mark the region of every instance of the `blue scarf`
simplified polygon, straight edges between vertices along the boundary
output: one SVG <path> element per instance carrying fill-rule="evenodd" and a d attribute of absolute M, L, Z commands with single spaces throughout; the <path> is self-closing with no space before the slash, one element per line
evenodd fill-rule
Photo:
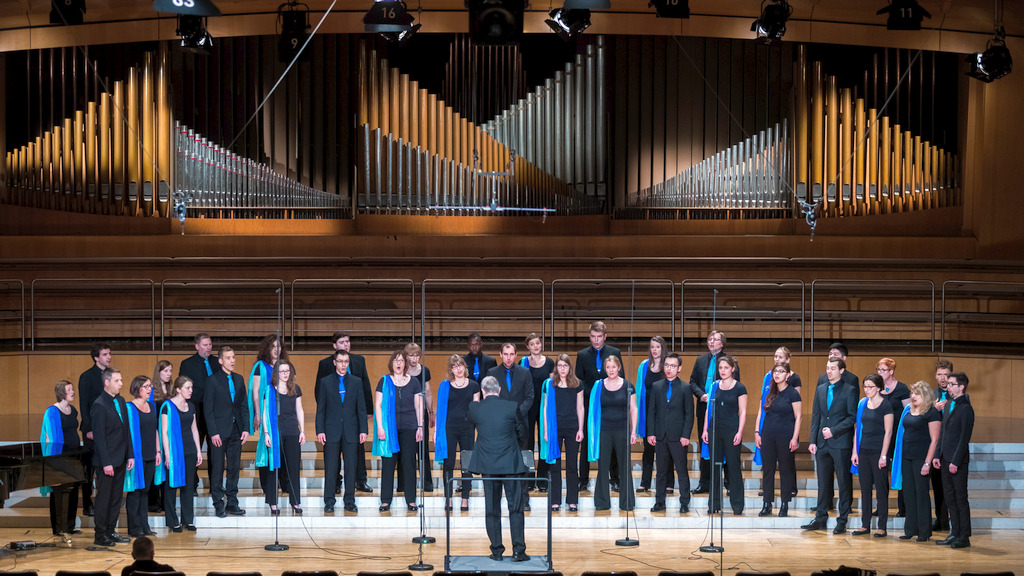
<path fill-rule="evenodd" d="M 521 358 L 519 362 L 520 366 L 529 370 L 530 368 L 529 360 L 529 356 L 525 356 Z"/>
<path fill-rule="evenodd" d="M 857 448 L 858 455 L 859 455 L 861 442 L 862 438 L 863 428 L 862 420 L 863 414 L 868 402 L 868 398 L 864 398 L 859 401 L 857 413 L 855 431 L 854 444 Z M 850 474 L 858 474 L 859 470 L 859 466 L 851 463 Z"/>
<path fill-rule="evenodd" d="M 168 469 L 167 480 L 171 488 L 179 488 L 186 485 L 184 455 L 181 428 L 180 412 L 173 402 L 168 399 L 161 408 L 161 439 L 166 432 L 168 446 L 164 453 L 165 463 Z M 167 416 L 167 427 L 166 431 L 162 429 L 163 414 Z"/>
<path fill-rule="evenodd" d="M 50 456 L 62 453 L 64 440 L 60 417 L 62 416 L 58 407 L 51 405 L 44 413 L 40 436 L 40 441 L 42 448 L 43 456 Z M 39 488 L 41 495 L 46 496 L 52 492 L 52 488 L 48 486 L 44 486 Z"/>
<path fill-rule="evenodd" d="M 542 390 L 539 421 L 540 427 L 540 458 L 549 464 L 552 464 L 561 457 L 558 434 L 556 404 L 554 396 L 554 385 L 551 378 L 547 378 L 542 385 Z"/>
<path fill-rule="evenodd" d="M 902 454 L 904 431 L 904 419 L 910 413 L 911 407 L 909 403 L 904 409 L 901 415 L 896 440 L 896 445 L 894 449 L 894 455 L 892 464 L 891 489 L 898 490 L 902 490 Z"/>
<path fill-rule="evenodd" d="M 372 454 L 379 457 L 391 457 L 399 451 L 395 405 L 395 386 L 391 376 L 387 375 L 383 379 L 381 411 L 379 415 L 385 431 L 385 439 L 380 441 L 375 428 L 373 437 Z"/>
<path fill-rule="evenodd" d="M 124 492 L 130 492 L 137 490 L 142 490 L 146 488 L 145 483 L 143 458 L 142 453 L 142 443 L 139 411 L 133 402 L 126 402 L 130 433 L 133 446 L 133 456 L 135 463 L 132 469 L 126 472 L 124 482 Z"/>
<path fill-rule="evenodd" d="M 604 380 L 602 379 L 594 383 L 590 397 L 590 407 L 587 417 L 587 437 L 588 461 L 592 462 L 599 460 L 600 448 L 601 397 L 601 395 L 604 385 Z"/>
<path fill-rule="evenodd" d="M 638 437 L 646 437 L 646 388 L 645 384 L 647 368 L 649 364 L 649 359 L 644 359 L 639 366 L 636 379 L 638 416 L 637 431 Z"/>
<path fill-rule="evenodd" d="M 155 466 L 154 471 L 153 484 L 154 486 L 163 484 L 167 477 L 166 470 L 161 460 L 161 465 Z M 157 427 L 158 433 L 157 441 L 158 445 L 157 448 L 158 452 L 162 452 L 161 445 L 162 447 L 162 438 L 159 432 L 159 421 L 160 423 L 159 411 L 154 402 L 150 401 L 152 411 L 157 412 Z"/>
<path fill-rule="evenodd" d="M 434 461 L 441 462 L 448 458 L 448 451 L 446 431 L 446 425 L 449 397 L 451 385 L 450 381 L 446 379 L 439 384 L 436 406 L 436 414 L 435 437 L 434 441 L 435 449 L 435 454 Z"/>
<path fill-rule="evenodd" d="M 280 439 L 278 421 L 278 412 L 277 391 L 264 376 L 261 370 L 259 395 L 261 419 L 258 435 L 255 465 L 257 468 L 266 467 L 272 470 L 280 469 Z M 271 447 L 266 446 L 264 437 L 268 433 L 271 439 Z M 269 366 L 261 361 L 257 365 Z"/>
<path fill-rule="evenodd" d="M 720 385 L 720 380 L 715 380 L 711 385 L 710 391 L 708 393 L 708 406 L 707 410 L 708 420 L 708 424 L 705 428 L 706 431 L 713 429 L 714 425 L 714 415 L 715 411 L 712 406 Z M 710 459 L 709 449 L 707 444 L 702 442 L 701 449 L 701 459 Z M 709 438 L 711 434 L 709 431 Z"/>
<path fill-rule="evenodd" d="M 765 376 L 763 381 L 760 408 L 761 407 L 759 420 L 756 429 L 758 431 L 762 431 L 765 415 L 764 411 L 766 399 L 770 392 L 770 388 L 773 371 L 769 371 Z M 761 465 L 762 463 L 761 449 L 755 445 L 755 448 L 753 460 L 754 464 Z M 762 435 L 762 441 L 763 439 L 763 432 Z"/>
<path fill-rule="evenodd" d="M 257 361 L 251 370 L 248 381 L 247 399 L 250 417 L 249 428 L 249 436 L 255 435 L 258 431 L 255 429 L 254 422 L 256 415 L 252 398 L 254 390 L 253 384 L 257 371 L 260 378 L 260 389 L 259 393 L 262 404 L 263 390 L 264 387 L 269 388 L 270 380 L 270 376 L 272 369 L 265 361 Z M 232 375 L 228 373 L 229 385 L 232 385 Z"/>

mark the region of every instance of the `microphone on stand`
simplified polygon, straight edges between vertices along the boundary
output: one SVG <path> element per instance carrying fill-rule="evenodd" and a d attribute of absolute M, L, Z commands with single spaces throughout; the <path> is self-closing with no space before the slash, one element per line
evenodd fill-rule
<path fill-rule="evenodd" d="M 265 550 L 270 551 L 285 551 L 289 550 L 289 546 L 279 542 L 279 528 L 280 512 L 274 516 L 275 522 L 275 543 L 265 545 Z M 276 387 L 270 386 L 268 393 L 273 394 L 274 401 L 277 408 L 276 412 L 279 414 L 280 408 L 278 401 L 278 393 Z M 287 464 L 286 459 L 282 453 L 281 458 L 286 477 L 288 476 Z M 298 488 L 290 485 L 290 490 L 294 491 Z M 272 455 L 267 456 L 272 460 Z M 263 438 L 259 438 L 259 441 L 263 441 Z M 265 422 L 264 425 L 271 425 Z M 276 493 L 275 498 L 279 495 Z"/>
<path fill-rule="evenodd" d="M 635 512 L 636 504 L 632 484 L 632 471 L 631 448 L 630 438 L 632 429 L 632 414 L 630 410 L 630 397 L 628 383 L 623 377 L 623 385 L 626 389 L 626 414 L 625 457 L 627 464 L 625 468 L 625 477 L 623 477 L 621 461 L 620 464 L 620 490 L 627 489 L 627 496 L 626 500 L 630 507 L 626 514 L 625 531 L 626 529 L 625 538 L 615 540 L 616 546 L 624 546 L 628 547 L 639 546 L 639 539 L 630 538 L 629 531 L 629 520 L 632 515 L 635 525 Z"/>
<path fill-rule="evenodd" d="M 425 513 L 424 509 L 425 495 L 423 488 L 425 482 L 424 475 L 427 469 L 426 462 L 428 436 L 427 431 L 429 428 L 429 421 L 424 417 L 424 431 L 423 440 L 420 444 L 419 448 L 420 464 L 419 468 L 420 476 L 418 500 L 419 504 L 418 509 L 418 513 L 420 524 L 420 535 L 412 538 L 412 542 L 419 544 L 418 555 L 417 562 L 408 566 L 409 570 L 422 571 L 426 571 L 433 570 L 433 565 L 424 563 L 423 558 L 423 544 L 427 544 L 437 542 L 434 537 L 426 535 L 425 526 Z M 420 392 L 415 395 L 420 397 L 422 403 L 425 396 L 425 392 Z M 423 412 L 421 408 L 420 415 Z"/>

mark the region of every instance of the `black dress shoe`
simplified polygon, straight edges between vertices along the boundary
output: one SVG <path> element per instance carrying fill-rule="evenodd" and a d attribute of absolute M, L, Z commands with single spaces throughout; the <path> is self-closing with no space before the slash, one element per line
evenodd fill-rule
<path fill-rule="evenodd" d="M 347 512 L 357 513 L 358 509 L 357 505 L 353 504 L 346 504 L 343 509 Z"/>
<path fill-rule="evenodd" d="M 852 537 L 853 536 L 867 536 L 870 532 L 871 531 L 867 528 L 862 528 L 851 532 Z"/>
<path fill-rule="evenodd" d="M 90 517 L 94 516 L 94 507 L 90 505 L 90 506 L 85 507 L 83 510 L 83 515 L 86 516 Z"/>
<path fill-rule="evenodd" d="M 742 516 L 743 512 L 743 508 L 734 508 L 732 512 L 734 516 Z"/>
<path fill-rule="evenodd" d="M 341 494 L 342 488 L 340 481 L 338 484 L 336 484 L 335 494 L 336 496 Z M 358 491 L 358 486 L 357 489 Z"/>
<path fill-rule="evenodd" d="M 597 511 L 606 511 L 610 510 L 610 507 L 604 506 L 606 507 L 598 506 L 594 508 Z"/>
<path fill-rule="evenodd" d="M 681 505 L 680 510 L 680 514 L 686 514 L 690 512 L 689 507 L 688 505 Z"/>
<path fill-rule="evenodd" d="M 129 536 L 132 538 L 137 538 L 141 537 L 145 535 L 142 531 L 138 531 L 134 532 L 129 532 Z"/>
<path fill-rule="evenodd" d="M 948 523 L 940 523 L 939 521 L 935 521 L 932 525 L 932 532 L 948 532 L 950 528 Z"/>
<path fill-rule="evenodd" d="M 781 505 L 778 513 L 778 517 L 788 517 L 788 502 L 783 502 Z"/>
<path fill-rule="evenodd" d="M 157 534 L 157 533 L 150 528 L 146 528 L 143 533 L 143 535 L 148 536 L 153 536 Z"/>
<path fill-rule="evenodd" d="M 531 507 L 529 503 L 528 503 L 523 506 L 523 511 L 525 512 L 529 512 L 531 511 Z"/>
<path fill-rule="evenodd" d="M 357 484 L 355 488 L 357 492 L 370 493 L 372 493 L 372 489 L 364 482 L 362 483 Z"/>
<path fill-rule="evenodd" d="M 175 533 L 181 533 L 183 530 L 181 526 L 180 525 L 178 526 L 174 526 L 170 528 L 171 531 Z"/>
<path fill-rule="evenodd" d="M 323 512 L 326 514 L 333 514 L 335 510 L 335 509 L 334 505 L 330 504 L 328 504 L 324 506 Z"/>
<path fill-rule="evenodd" d="M 833 534 L 839 535 L 844 533 L 847 531 L 845 523 L 838 523 L 833 530 Z"/>
<path fill-rule="evenodd" d="M 958 537 L 954 535 L 950 534 L 947 538 L 940 540 L 936 540 L 936 544 L 941 546 L 946 545 L 950 545 L 958 539 Z"/>
<path fill-rule="evenodd" d="M 759 517 L 768 517 L 772 515 L 772 508 L 773 510 L 772 504 L 768 503 L 764 503 L 762 509 L 758 514 Z"/>
<path fill-rule="evenodd" d="M 667 487 L 666 489 L 666 493 L 668 494 L 672 494 L 674 493 L 674 489 L 671 487 Z"/>
<path fill-rule="evenodd" d="M 227 507 L 226 512 L 230 515 L 238 516 L 242 516 L 246 514 L 245 510 L 237 506 Z"/>
<path fill-rule="evenodd" d="M 807 531 L 822 530 L 827 529 L 827 522 L 823 520 L 815 519 L 809 523 L 801 526 L 802 529 Z"/>
<path fill-rule="evenodd" d="M 163 513 L 164 511 L 162 507 L 158 505 L 152 505 L 148 507 L 148 512 L 152 514 L 154 514 Z"/>
<path fill-rule="evenodd" d="M 185 529 L 191 532 L 195 532 L 197 531 L 197 527 L 193 524 L 185 524 Z"/>
<path fill-rule="evenodd" d="M 611 482 L 610 485 L 610 491 L 615 492 L 619 492 L 620 490 L 620 486 L 618 482 Z"/>
<path fill-rule="evenodd" d="M 709 491 L 708 487 L 704 485 L 698 485 L 698 486 L 690 492 L 693 494 L 707 494 Z"/>
<path fill-rule="evenodd" d="M 649 488 L 645 486 L 641 485 L 637 488 L 636 492 L 639 493 L 647 493 L 649 492 Z"/>
<path fill-rule="evenodd" d="M 530 556 L 524 552 L 523 552 L 513 554 L 512 559 L 513 562 L 522 562 L 530 560 Z"/>
<path fill-rule="evenodd" d="M 966 548 L 971 546 L 970 541 L 968 537 L 957 538 L 959 539 L 950 544 L 950 547 L 955 549 Z"/>
<path fill-rule="evenodd" d="M 227 517 L 227 513 L 223 507 L 216 507 L 215 509 L 215 513 L 216 517 L 221 518 L 225 518 Z"/>
<path fill-rule="evenodd" d="M 547 486 L 543 486 L 543 485 L 537 487 L 536 491 L 543 494 L 543 493 L 547 493 L 548 489 Z"/>
<path fill-rule="evenodd" d="M 503 557 L 501 553 L 491 553 L 489 556 L 490 559 L 495 561 L 499 561 L 499 562 L 503 561 Z"/>
<path fill-rule="evenodd" d="M 652 512 L 661 512 L 666 510 L 666 505 L 664 504 L 656 504 L 649 510 Z"/>
<path fill-rule="evenodd" d="M 117 544 L 108 537 L 100 535 L 97 535 L 94 539 L 94 544 L 98 546 L 109 547 Z"/>
<path fill-rule="evenodd" d="M 130 538 L 122 536 L 118 533 L 114 533 L 109 536 L 109 539 L 113 541 L 119 543 L 127 543 L 132 542 Z"/>
<path fill-rule="evenodd" d="M 930 537 L 928 536 L 918 536 L 916 540 L 918 542 L 925 542 L 929 541 Z"/>
<path fill-rule="evenodd" d="M 913 538 L 917 535 L 911 534 L 904 534 L 898 537 L 901 540 L 909 540 Z"/>
<path fill-rule="evenodd" d="M 873 535 L 874 538 L 883 538 L 887 537 L 887 531 L 885 530 L 880 531 L 882 532 L 875 532 Z"/>

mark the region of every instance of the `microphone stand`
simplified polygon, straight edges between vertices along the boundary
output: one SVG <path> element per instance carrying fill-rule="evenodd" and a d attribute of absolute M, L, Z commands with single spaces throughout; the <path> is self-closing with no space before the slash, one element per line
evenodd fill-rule
<path fill-rule="evenodd" d="M 274 516 L 275 522 L 275 540 L 274 544 L 267 544 L 264 548 L 268 551 L 287 551 L 290 546 L 279 543 L 279 531 L 280 509 L 279 506 L 278 514 Z M 270 389 L 268 392 L 274 394 L 274 400 L 277 405 L 277 412 L 279 413 L 280 408 L 277 397 L 278 393 L 276 388 L 269 385 Z M 281 453 L 281 461 L 283 465 L 286 477 L 288 473 L 286 458 Z M 292 492 L 298 488 L 294 486 L 289 486 Z M 279 492 L 275 491 L 275 498 L 277 498 Z M 259 441 L 263 441 L 263 438 L 259 438 Z M 272 460 L 272 455 L 269 456 Z"/>
<path fill-rule="evenodd" d="M 420 535 L 412 538 L 412 542 L 418 544 L 418 557 L 417 562 L 408 566 L 409 570 L 422 571 L 428 571 L 433 570 L 433 565 L 424 563 L 423 558 L 423 544 L 433 543 L 437 540 L 433 537 L 426 535 L 425 528 L 425 513 L 424 509 L 425 495 L 423 488 L 425 482 L 424 477 L 426 466 L 426 460 L 428 437 L 426 432 L 429 428 L 429 421 L 424 414 L 424 436 L 419 448 L 420 464 L 419 493 L 418 498 L 419 504 L 418 509 L 418 513 L 420 525 Z M 421 399 L 425 397 L 423 392 L 417 394 Z"/>
<path fill-rule="evenodd" d="M 630 435 L 632 427 L 632 415 L 630 409 L 630 396 L 628 386 L 628 382 L 623 377 L 623 385 L 626 389 L 626 426 L 625 447 L 626 445 L 625 457 L 627 464 L 625 472 L 627 476 L 623 477 L 621 462 L 620 463 L 620 493 L 626 485 L 627 495 L 627 505 L 631 503 L 630 510 L 627 510 L 625 526 L 625 538 L 618 539 L 614 542 L 618 546 L 630 547 L 639 546 L 639 540 L 629 537 L 629 519 L 632 514 L 635 523 L 635 510 L 636 506 L 635 495 L 632 491 L 631 460 L 631 452 Z"/>
<path fill-rule="evenodd" d="M 715 453 L 716 437 L 714 416 L 715 408 L 709 393 L 708 406 L 711 415 L 708 419 L 710 429 L 708 433 L 710 442 L 709 450 L 712 468 L 712 486 L 709 492 L 709 508 L 711 512 L 709 516 L 710 524 L 711 540 L 709 545 L 701 546 L 699 550 L 705 553 L 724 553 L 724 546 L 714 544 L 714 518 L 715 510 L 713 497 L 716 489 L 714 481 L 718 481 L 717 491 L 719 498 L 719 505 L 717 509 L 720 520 L 720 544 L 724 537 L 724 516 L 722 512 L 724 503 L 722 496 L 723 483 L 721 476 L 723 467 L 715 462 Z M 717 361 L 713 355 L 711 362 Z"/>

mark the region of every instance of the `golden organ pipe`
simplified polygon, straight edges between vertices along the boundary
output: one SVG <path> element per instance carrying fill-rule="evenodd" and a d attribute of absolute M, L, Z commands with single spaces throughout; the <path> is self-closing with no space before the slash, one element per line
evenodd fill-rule
<path fill-rule="evenodd" d="M 126 147 L 126 164 L 128 192 L 126 196 L 127 214 L 133 216 L 138 215 L 139 207 L 138 189 L 140 177 L 139 154 L 140 142 L 139 119 L 139 98 L 138 73 L 135 68 L 130 68 L 126 98 L 127 118 Z"/>
<path fill-rule="evenodd" d="M 110 96 L 107 92 L 100 93 L 99 118 L 98 151 L 99 174 L 97 184 L 98 194 L 102 208 L 101 213 L 106 214 L 111 214 L 110 199 L 110 117 L 111 111 Z"/>
<path fill-rule="evenodd" d="M 794 88 L 796 95 L 796 110 L 794 146 L 794 156 L 797 160 L 795 164 L 795 177 L 798 187 L 800 183 L 808 184 L 808 149 L 808 97 L 808 70 L 805 44 L 800 44 L 797 48 L 797 59 L 794 82 Z"/>
<path fill-rule="evenodd" d="M 84 134 L 85 124 L 83 111 L 79 110 L 75 112 L 73 128 L 74 126 L 74 131 L 73 146 L 74 146 L 73 158 L 74 164 L 74 183 L 75 209 L 81 211 L 84 205 L 85 173 L 84 140 Z"/>
<path fill-rule="evenodd" d="M 851 189 L 853 181 L 853 135 L 854 119 L 851 92 L 848 88 L 840 91 L 841 99 L 841 150 L 837 159 L 841 168 L 841 212 L 845 215 L 850 215 L 852 206 L 851 197 Z"/>
<path fill-rule="evenodd" d="M 914 156 L 914 147 L 913 136 L 908 129 L 902 133 L 904 138 L 903 145 L 903 179 L 904 184 L 901 190 L 901 210 L 913 210 L 913 187 L 914 168 L 913 164 Z"/>
<path fill-rule="evenodd" d="M 389 111 L 390 119 L 389 130 L 391 133 L 392 137 L 400 137 L 402 132 L 401 123 L 400 103 L 401 97 L 401 82 L 398 68 L 390 69 L 390 76 L 388 88 L 390 99 L 390 107 Z"/>
<path fill-rule="evenodd" d="M 63 165 L 62 161 L 63 155 L 63 127 L 59 124 L 54 127 L 52 138 L 51 156 L 52 160 L 51 172 L 53 181 L 51 191 L 53 196 L 51 205 L 55 209 L 63 209 Z"/>
<path fill-rule="evenodd" d="M 357 72 L 357 87 L 359 98 L 359 105 L 357 111 L 357 124 L 361 126 L 369 122 L 368 107 L 372 101 L 367 87 L 369 66 L 367 66 L 367 62 L 368 56 L 366 42 L 359 42 L 358 55 L 360 65 Z"/>
<path fill-rule="evenodd" d="M 172 143 L 171 122 L 171 113 L 166 49 L 160 53 L 160 64 L 158 68 L 157 99 L 158 106 L 157 123 L 157 172 L 155 180 L 159 181 L 161 191 L 159 209 L 159 215 L 163 217 L 169 217 L 170 192 L 172 180 L 171 161 L 171 147 Z"/>
<path fill-rule="evenodd" d="M 858 98 L 855 103 L 855 124 L 854 143 L 855 167 L 852 181 L 854 197 L 855 214 L 866 214 L 866 181 L 867 183 L 865 157 L 867 148 L 865 138 L 866 133 L 865 103 L 864 99 Z"/>
<path fill-rule="evenodd" d="M 97 106 L 95 102 L 87 102 L 85 145 L 85 160 L 86 176 L 84 181 L 89 211 L 93 213 L 97 213 L 97 188 L 98 172 L 97 149 Z"/>
<path fill-rule="evenodd" d="M 43 133 L 40 149 L 41 159 L 42 164 L 41 185 L 44 193 L 43 204 L 44 208 L 52 208 L 53 185 L 52 164 L 52 139 L 50 130 Z"/>
<path fill-rule="evenodd" d="M 122 81 L 116 81 L 114 85 L 114 93 L 112 105 L 111 132 L 112 136 L 111 155 L 111 167 L 112 173 L 111 198 L 114 214 L 123 214 L 126 196 L 125 183 L 126 172 L 125 167 L 125 137 L 126 113 L 124 99 L 124 85 Z"/>
<path fill-rule="evenodd" d="M 834 205 L 829 207 L 828 203 L 837 201 L 836 190 L 838 183 L 839 119 L 838 94 L 835 77 L 830 75 L 827 79 L 826 98 L 826 148 L 825 152 L 826 164 L 825 178 L 826 184 L 826 206 L 829 210 L 829 214 L 835 215 Z"/>
<path fill-rule="evenodd" d="M 824 192 L 824 97 L 822 64 L 815 61 L 813 79 L 813 109 L 811 113 L 811 133 L 810 137 L 812 158 L 811 163 L 811 181 L 815 201 L 822 197 Z"/>

